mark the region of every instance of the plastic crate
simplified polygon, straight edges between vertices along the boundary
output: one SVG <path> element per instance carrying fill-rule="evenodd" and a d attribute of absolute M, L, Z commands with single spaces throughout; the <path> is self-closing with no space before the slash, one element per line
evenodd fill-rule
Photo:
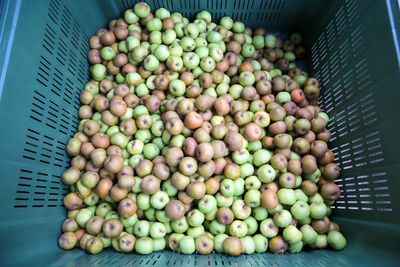
<path fill-rule="evenodd" d="M 339 222 L 349 243 L 344 251 L 317 250 L 295 254 L 275 255 L 267 253 L 233 258 L 218 254 L 186 256 L 168 251 L 164 251 L 145 256 L 107 251 L 93 257 L 80 250 L 62 251 L 57 245 L 61 222 L 66 218 L 61 199 L 69 189 L 60 182 L 60 175 L 69 166 L 69 159 L 65 152 L 65 143 L 74 133 L 78 122 L 79 92 L 89 77 L 86 56 L 88 49 L 88 37 L 135 2 L 128 0 L 69 0 L 12 0 L 0 2 L 0 67 L 0 165 L 1 169 L 0 206 L 0 266 L 30 265 L 35 266 L 59 265 L 74 266 L 118 265 L 159 266 L 177 265 L 186 266 L 230 265 L 243 266 L 331 266 L 335 265 L 346 266 L 399 266 L 400 207 L 400 156 L 400 116 L 399 101 L 400 97 L 399 52 L 399 3 L 395 0 L 348 0 L 326 1 L 272 0 L 216 0 L 159 0 L 147 1 L 152 8 L 164 7 L 190 17 L 200 10 L 209 10 L 215 19 L 228 15 L 252 27 L 263 26 L 269 31 L 288 33 L 296 30 L 303 32 L 308 51 L 306 70 L 321 81 L 322 88 L 321 105 L 331 116 L 329 128 L 332 133 L 331 147 L 343 171 L 338 183 L 343 193 L 334 207 L 335 220 Z"/>

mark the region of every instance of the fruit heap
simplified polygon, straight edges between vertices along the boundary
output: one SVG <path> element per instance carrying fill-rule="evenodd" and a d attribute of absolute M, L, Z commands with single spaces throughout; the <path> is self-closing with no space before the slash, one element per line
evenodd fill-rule
<path fill-rule="evenodd" d="M 186 254 L 219 252 L 235 255 L 269 251 L 274 253 L 299 252 L 305 247 L 344 249 L 346 242 L 337 225 L 328 218 L 331 212 L 330 205 L 340 196 L 340 189 L 334 182 L 340 173 L 340 168 L 333 162 L 334 156 L 327 146 L 330 134 L 326 128 L 328 117 L 317 104 L 319 93 L 319 82 L 297 67 L 293 60 L 305 57 L 301 34 L 294 33 L 285 41 L 261 28 L 253 30 L 227 16 L 222 18 L 219 25 L 213 23 L 210 12 L 200 11 L 192 23 L 180 14 L 161 8 L 152 14 L 148 5 L 142 2 L 125 12 L 124 17 L 111 21 L 108 29 L 100 29 L 90 40 L 91 49 L 88 54 L 92 79 L 81 91 L 78 132 L 67 143 L 67 153 L 72 156 L 70 168 L 63 173 L 61 180 L 72 188 L 62 201 L 68 210 L 68 217 L 63 223 L 59 246 L 64 249 L 79 247 L 93 254 L 101 252 L 103 248 L 112 247 L 115 251 L 147 254 L 167 248 Z"/>

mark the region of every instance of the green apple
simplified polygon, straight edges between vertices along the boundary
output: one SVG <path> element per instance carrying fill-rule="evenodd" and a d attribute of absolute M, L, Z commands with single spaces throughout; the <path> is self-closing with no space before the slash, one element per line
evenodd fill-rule
<path fill-rule="evenodd" d="M 224 240 L 229 236 L 227 235 L 223 233 L 224 234 L 219 234 L 214 237 L 214 248 L 217 253 L 222 253 L 224 252 L 223 248 L 223 244 Z"/>
<path fill-rule="evenodd" d="M 135 247 L 135 251 L 139 254 L 149 254 L 153 252 L 154 248 L 153 239 L 152 239 L 148 237 L 141 237 L 136 240 Z"/>
<path fill-rule="evenodd" d="M 159 238 L 157 239 L 153 239 L 153 250 L 156 251 L 160 251 L 164 250 L 166 246 L 166 242 L 165 238 Z"/>
<path fill-rule="evenodd" d="M 244 196 L 244 201 L 246 205 L 252 208 L 258 207 L 260 205 L 261 199 L 261 192 L 256 189 L 249 189 Z"/>
<path fill-rule="evenodd" d="M 210 228 L 209 229 L 212 234 L 216 235 L 224 233 L 226 229 L 226 226 L 224 224 L 220 223 L 216 220 L 212 220 L 210 224 Z"/>
<path fill-rule="evenodd" d="M 224 196 L 229 197 L 233 196 L 235 192 L 235 184 L 233 180 L 226 178 L 224 179 L 223 179 L 220 185 L 220 191 Z"/>
<path fill-rule="evenodd" d="M 245 181 L 243 178 L 238 178 L 234 180 L 235 186 L 235 191 L 234 196 L 239 196 L 243 195 L 244 191 Z"/>
<path fill-rule="evenodd" d="M 253 217 L 252 218 L 251 216 L 245 219 L 244 220 L 244 221 L 247 226 L 248 230 L 247 235 L 252 235 L 257 232 L 258 228 L 258 224 L 257 220 Z"/>
<path fill-rule="evenodd" d="M 279 203 L 286 205 L 293 205 L 296 201 L 297 200 L 295 191 L 292 189 L 282 188 L 278 190 L 277 194 Z"/>
<path fill-rule="evenodd" d="M 264 237 L 271 238 L 277 235 L 279 230 L 278 226 L 274 223 L 273 219 L 269 218 L 264 220 L 260 223 L 260 231 Z"/>
<path fill-rule="evenodd" d="M 291 212 L 293 216 L 296 220 L 302 220 L 310 216 L 310 208 L 308 204 L 305 201 L 299 200 L 291 207 Z"/>
<path fill-rule="evenodd" d="M 200 56 L 193 52 L 187 52 L 183 54 L 183 63 L 185 67 L 189 69 L 193 69 L 197 67 L 199 65 L 200 61 Z"/>
<path fill-rule="evenodd" d="M 327 237 L 327 241 L 330 246 L 336 250 L 340 250 L 344 249 L 347 243 L 347 242 L 345 238 L 340 232 L 336 231 L 330 231 Z"/>
<path fill-rule="evenodd" d="M 255 252 L 256 248 L 255 242 L 253 238 L 254 237 L 248 236 L 244 236 L 246 237 L 241 237 L 240 239 L 242 243 L 242 253 L 245 254 L 253 254 Z"/>
<path fill-rule="evenodd" d="M 175 31 L 171 29 L 167 29 L 162 33 L 162 37 L 161 38 L 163 43 L 167 45 L 169 45 L 175 42 L 177 37 L 177 35 Z"/>
<path fill-rule="evenodd" d="M 247 225 L 242 221 L 238 220 L 234 220 L 230 225 L 229 230 L 230 235 L 232 236 L 239 237 L 243 237 L 247 234 L 248 230 Z"/>
<path fill-rule="evenodd" d="M 292 225 L 288 225 L 283 231 L 283 238 L 290 244 L 292 244 L 300 242 L 302 239 L 302 232 Z"/>
<path fill-rule="evenodd" d="M 198 208 L 202 213 L 207 214 L 211 212 L 217 208 L 217 202 L 214 196 L 207 194 L 203 196 L 203 197 L 198 203 Z"/>
<path fill-rule="evenodd" d="M 205 230 L 204 231 L 204 226 L 202 225 L 198 225 L 200 226 L 190 227 L 187 231 L 187 235 L 192 236 L 190 237 L 196 238 L 201 235 L 204 234 Z"/>
<path fill-rule="evenodd" d="M 261 221 L 265 220 L 268 216 L 268 210 L 261 206 L 258 207 L 252 209 L 252 215 L 257 221 Z"/>
<path fill-rule="evenodd" d="M 260 181 L 264 183 L 268 183 L 272 182 L 275 178 L 276 176 L 276 172 L 274 168 L 270 165 L 268 164 L 264 164 L 258 168 L 257 174 Z"/>
<path fill-rule="evenodd" d="M 193 237 L 190 236 L 186 236 L 181 239 L 180 238 L 179 245 L 179 250 L 184 254 L 193 254 L 195 251 L 195 242 Z"/>
<path fill-rule="evenodd" d="M 328 210 L 327 206 L 323 203 L 312 203 L 310 206 L 310 214 L 311 218 L 316 219 L 320 219 L 327 215 Z"/>
<path fill-rule="evenodd" d="M 275 224 L 279 227 L 284 228 L 288 226 L 291 222 L 292 220 L 292 216 L 290 212 L 286 210 L 283 210 L 275 214 L 273 220 Z"/>
<path fill-rule="evenodd" d="M 159 191 L 155 193 L 150 197 L 150 203 L 153 208 L 158 209 L 162 209 L 167 205 L 169 201 L 169 197 L 167 193 L 163 191 Z"/>
<path fill-rule="evenodd" d="M 217 206 L 220 207 L 230 207 L 233 203 L 233 197 L 227 197 L 222 194 L 223 193 L 218 192 L 216 195 Z"/>
<path fill-rule="evenodd" d="M 138 220 L 134 226 L 134 232 L 135 236 L 140 237 L 145 237 L 149 236 L 150 230 L 150 224 L 148 221 L 144 220 Z"/>
<path fill-rule="evenodd" d="M 166 230 L 164 224 L 159 222 L 153 222 L 155 223 L 151 224 L 150 231 L 150 236 L 154 239 L 163 238 L 166 234 Z"/>
<path fill-rule="evenodd" d="M 186 232 L 189 227 L 189 225 L 186 219 L 186 217 L 182 217 L 181 219 L 173 221 L 171 221 L 171 226 L 174 232 L 178 233 L 182 233 Z"/>
<path fill-rule="evenodd" d="M 202 224 L 204 221 L 204 213 L 197 209 L 191 209 L 187 214 L 187 220 L 189 225 L 193 227 L 202 225 Z"/>
<path fill-rule="evenodd" d="M 244 200 L 240 199 L 238 199 L 234 201 L 232 205 L 232 210 L 234 214 L 235 218 L 240 219 L 245 219 L 249 217 L 251 213 L 251 208 L 245 204 Z"/>
<path fill-rule="evenodd" d="M 300 230 L 302 233 L 302 240 L 304 244 L 311 244 L 315 243 L 318 237 L 318 234 L 311 225 L 307 224 L 304 224 L 300 229 Z"/>
<path fill-rule="evenodd" d="M 296 253 L 301 252 L 301 251 L 303 247 L 303 243 L 304 242 L 300 241 L 296 243 L 289 244 L 289 251 L 292 253 Z"/>

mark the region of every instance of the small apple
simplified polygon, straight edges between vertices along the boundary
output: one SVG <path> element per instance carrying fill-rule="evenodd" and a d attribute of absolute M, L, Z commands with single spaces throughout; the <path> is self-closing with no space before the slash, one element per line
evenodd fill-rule
<path fill-rule="evenodd" d="M 221 223 L 216 220 L 212 220 L 214 221 L 211 221 L 210 226 L 209 228 L 211 233 L 215 235 L 221 234 L 225 232 L 226 228 L 226 226 L 225 225 Z"/>
<path fill-rule="evenodd" d="M 186 68 L 190 69 L 194 69 L 199 65 L 200 61 L 200 56 L 193 52 L 185 52 L 183 55 L 183 63 Z"/>
<path fill-rule="evenodd" d="M 161 251 L 165 249 L 166 245 L 166 239 L 164 238 L 159 238 L 157 239 L 153 239 L 153 250 L 156 251 Z"/>
<path fill-rule="evenodd" d="M 200 210 L 196 209 L 191 209 L 187 214 L 187 220 L 190 226 L 194 227 L 196 226 L 200 226 L 204 221 L 204 215 Z"/>
<path fill-rule="evenodd" d="M 275 214 L 273 220 L 275 224 L 279 227 L 284 228 L 288 226 L 291 222 L 292 220 L 292 216 L 290 212 L 286 210 L 283 210 Z"/>
<path fill-rule="evenodd" d="M 304 224 L 300 229 L 300 230 L 302 233 L 302 240 L 304 244 L 311 244 L 315 243 L 318 237 L 318 233 L 314 230 L 312 226 L 308 224 Z"/>
<path fill-rule="evenodd" d="M 162 238 L 166 235 L 166 230 L 164 224 L 163 224 L 159 222 L 155 222 L 151 225 L 150 230 L 150 235 L 153 239 L 157 239 Z"/>
<path fill-rule="evenodd" d="M 336 231 L 330 231 L 327 237 L 327 241 L 330 246 L 336 250 L 340 250 L 344 249 L 347 243 L 347 242 L 345 238 L 340 232 Z"/>
<path fill-rule="evenodd" d="M 252 208 L 254 208 L 260 206 L 261 198 L 261 192 L 256 189 L 251 189 L 247 191 L 244 197 L 244 201 L 246 205 Z"/>
<path fill-rule="evenodd" d="M 222 194 L 219 191 L 216 195 L 217 206 L 220 207 L 230 207 L 233 203 L 233 197 L 227 197 Z"/>
<path fill-rule="evenodd" d="M 292 225 L 288 225 L 283 231 L 283 238 L 290 244 L 292 244 L 300 242 L 302 239 L 302 232 Z"/>
<path fill-rule="evenodd" d="M 224 252 L 223 248 L 223 244 L 224 240 L 229 236 L 227 235 L 223 233 L 224 234 L 219 234 L 214 237 L 214 248 L 217 253 L 222 253 Z"/>
<path fill-rule="evenodd" d="M 264 236 L 260 234 L 256 234 L 253 238 L 255 245 L 255 252 L 260 253 L 266 252 L 268 248 L 268 239 Z"/>
<path fill-rule="evenodd" d="M 220 185 L 220 191 L 224 196 L 229 197 L 233 196 L 235 192 L 235 184 L 233 180 L 226 178 L 224 179 L 223 179 Z"/>
<path fill-rule="evenodd" d="M 274 168 L 270 165 L 268 164 L 264 164 L 258 168 L 257 175 L 260 181 L 264 183 L 268 183 L 272 182 L 275 178 L 276 176 L 276 172 Z"/>
<path fill-rule="evenodd" d="M 179 242 L 179 250 L 184 254 L 193 254 L 195 251 L 195 242 L 193 237 L 189 236 L 184 236 Z"/>
<path fill-rule="evenodd" d="M 240 239 L 242 243 L 242 253 L 247 254 L 253 254 L 255 251 L 256 247 L 255 242 L 252 236 L 246 236 L 241 238 Z"/>
<path fill-rule="evenodd" d="M 143 220 L 139 220 L 134 226 L 134 232 L 135 236 L 140 237 L 145 237 L 149 236 L 150 230 L 150 225 L 149 221 Z"/>
<path fill-rule="evenodd" d="M 149 254 L 153 252 L 153 247 L 154 247 L 153 243 L 153 239 L 152 239 L 148 237 L 142 237 L 138 239 L 137 238 L 135 245 L 135 251 L 139 254 Z"/>
<path fill-rule="evenodd" d="M 186 217 L 182 217 L 181 219 L 171 221 L 171 226 L 174 232 L 178 233 L 182 233 L 186 232 L 189 227 L 189 225 L 186 219 Z"/>
<path fill-rule="evenodd" d="M 211 212 L 217 208 L 217 202 L 214 196 L 207 194 L 203 196 L 203 197 L 198 203 L 198 208 L 202 213 L 207 214 Z"/>
<path fill-rule="evenodd" d="M 258 221 L 262 221 L 266 219 L 268 216 L 268 210 L 263 207 L 260 206 L 252 209 L 252 214 L 254 218 Z"/>
<path fill-rule="evenodd" d="M 153 208 L 158 209 L 162 209 L 167 205 L 169 201 L 169 197 L 167 193 L 163 191 L 159 191 L 155 193 L 150 197 L 150 203 Z"/>
<path fill-rule="evenodd" d="M 188 36 L 184 36 L 180 41 L 180 45 L 183 49 L 185 51 L 191 51 L 195 49 L 196 45 L 194 39 Z"/>
<path fill-rule="evenodd" d="M 216 65 L 215 61 L 212 57 L 208 56 L 203 58 L 202 58 L 200 62 L 200 66 L 203 71 L 207 72 L 211 72 L 215 69 Z"/>
<path fill-rule="evenodd" d="M 292 253 L 296 253 L 301 252 L 302 249 L 304 244 L 302 243 L 304 242 L 300 241 L 296 243 L 289 244 L 289 251 Z"/>
<path fill-rule="evenodd" d="M 238 237 L 242 237 L 246 235 L 248 231 L 247 224 L 242 221 L 238 220 L 234 220 L 231 224 L 229 228 L 229 233 L 233 236 Z"/>
<path fill-rule="evenodd" d="M 263 149 L 259 149 L 261 150 L 257 150 L 254 154 L 253 159 L 254 166 L 255 165 L 258 167 L 267 163 L 272 159 L 270 158 L 274 155 L 269 150 Z"/>
<path fill-rule="evenodd" d="M 297 200 L 295 191 L 292 189 L 282 188 L 278 190 L 277 194 L 279 202 L 279 203 L 287 205 L 293 205 L 296 201 Z"/>
<path fill-rule="evenodd" d="M 310 216 L 310 209 L 309 205 L 305 202 L 301 200 L 298 200 L 291 208 L 291 212 L 293 216 L 296 220 L 302 220 Z"/>
<path fill-rule="evenodd" d="M 320 219 L 327 215 L 328 210 L 327 206 L 323 203 L 312 203 L 310 206 L 310 214 L 311 218 L 316 219 Z"/>
<path fill-rule="evenodd" d="M 201 235 L 205 233 L 204 226 L 202 225 L 198 225 L 200 226 L 191 227 L 188 229 L 186 234 L 194 238 L 196 238 Z"/>
<path fill-rule="evenodd" d="M 86 225 L 88 221 L 92 218 L 93 214 L 88 208 L 85 208 L 80 210 L 75 219 L 76 219 L 76 221 L 80 227 L 85 228 Z"/>
<path fill-rule="evenodd" d="M 253 217 L 249 216 L 251 217 L 249 217 L 245 219 L 244 220 L 245 224 L 246 223 L 248 230 L 247 235 L 252 235 L 257 232 L 258 228 L 258 224 L 257 220 Z"/>
<path fill-rule="evenodd" d="M 238 199 L 234 201 L 232 205 L 232 210 L 235 216 L 235 218 L 240 219 L 245 219 L 249 217 L 251 213 L 251 208 L 248 206 L 246 204 L 243 199 Z"/>

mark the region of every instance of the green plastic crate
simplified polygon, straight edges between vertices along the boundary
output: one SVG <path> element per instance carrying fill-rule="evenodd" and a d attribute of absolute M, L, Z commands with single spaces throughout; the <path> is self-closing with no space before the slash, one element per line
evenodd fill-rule
<path fill-rule="evenodd" d="M 275 255 L 267 253 L 232 258 L 219 254 L 186 256 L 168 251 L 143 256 L 106 251 L 93 257 L 80 250 L 64 251 L 58 248 L 57 241 L 66 212 L 62 206 L 62 199 L 69 189 L 60 182 L 60 175 L 69 166 L 69 159 L 64 150 L 66 142 L 74 133 L 78 122 L 79 92 L 89 78 L 86 57 L 88 50 L 88 37 L 135 2 L 130 0 L 12 0 L 0 2 L 0 123 L 0 165 L 1 169 L 0 206 L 0 266 L 41 266 L 54 265 L 121 266 L 126 265 L 149 266 L 157 265 L 206 266 L 329 266 L 400 266 L 398 243 L 400 236 L 400 194 L 400 154 L 400 118 L 399 31 L 399 3 L 395 0 L 338 0 L 334 1 L 264 0 L 191 0 L 159 0 L 147 1 L 152 8 L 164 7 L 190 17 L 200 10 L 209 10 L 216 19 L 228 15 L 253 27 L 264 26 L 268 31 L 286 33 L 302 31 L 309 53 L 304 66 L 310 74 L 320 79 L 322 86 L 321 104 L 332 119 L 328 127 L 332 133 L 331 147 L 343 171 L 338 183 L 342 191 L 341 197 L 333 207 L 336 221 L 340 223 L 349 244 L 344 251 L 316 250 L 295 254 Z"/>

